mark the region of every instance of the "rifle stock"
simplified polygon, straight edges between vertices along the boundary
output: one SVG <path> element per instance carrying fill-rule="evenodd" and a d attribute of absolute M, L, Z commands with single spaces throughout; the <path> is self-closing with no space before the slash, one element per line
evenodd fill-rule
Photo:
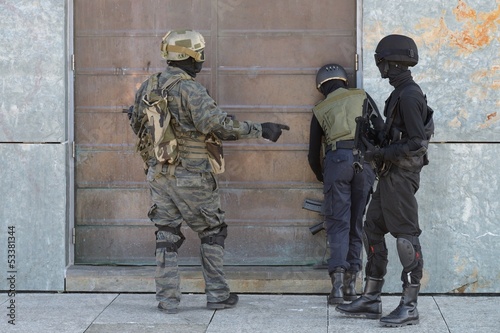
<path fill-rule="evenodd" d="M 369 123 L 368 116 L 368 98 L 366 98 L 363 103 L 362 112 L 362 116 L 357 117 L 355 118 L 356 124 L 355 136 L 354 141 L 354 145 L 355 161 L 352 163 L 356 173 L 363 172 L 364 156 L 366 148 L 362 140 L 362 136 L 368 132 Z"/>
<path fill-rule="evenodd" d="M 132 105 L 128 108 L 124 108 L 122 109 L 122 113 L 127 113 L 128 119 L 130 120 L 132 116 L 133 111 L 133 107 L 135 106 Z"/>

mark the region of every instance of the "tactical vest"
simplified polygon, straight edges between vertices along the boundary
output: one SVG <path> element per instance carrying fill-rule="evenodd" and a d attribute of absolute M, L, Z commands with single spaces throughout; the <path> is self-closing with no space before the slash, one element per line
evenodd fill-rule
<path fill-rule="evenodd" d="M 319 103 L 313 108 L 313 112 L 322 128 L 325 134 L 326 144 L 332 147 L 332 151 L 336 149 L 336 141 L 353 140 L 355 135 L 356 125 L 356 117 L 361 116 L 364 101 L 367 97 L 365 92 L 360 89 L 348 89 L 340 88 L 330 93 L 323 101 Z"/>
<path fill-rule="evenodd" d="M 168 165 L 169 173 L 173 174 L 176 166 L 183 159 L 208 159 L 213 172 L 221 174 L 224 170 L 224 160 L 222 154 L 221 141 L 212 134 L 205 135 L 198 132 L 183 132 L 169 110 L 168 104 L 174 97 L 169 95 L 169 90 L 181 80 L 192 80 L 191 76 L 183 73 L 170 76 L 160 87 L 160 77 L 162 73 L 157 73 L 149 78 L 142 101 L 144 106 L 139 112 L 143 115 L 136 148 L 145 162 L 146 170 L 151 159 L 156 159 L 157 175 L 164 165 Z"/>

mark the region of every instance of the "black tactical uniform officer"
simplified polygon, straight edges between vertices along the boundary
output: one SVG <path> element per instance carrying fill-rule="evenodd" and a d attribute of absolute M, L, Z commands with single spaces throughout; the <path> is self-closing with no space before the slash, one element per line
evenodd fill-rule
<path fill-rule="evenodd" d="M 317 89 L 326 97 L 314 107 L 310 128 L 310 136 L 308 160 L 311 168 L 318 180 L 324 183 L 324 197 L 323 210 L 330 254 L 328 261 L 328 270 L 332 283 L 332 290 L 328 299 L 328 304 L 337 304 L 356 299 L 355 284 L 357 274 L 362 268 L 361 252 L 362 248 L 362 219 L 369 195 L 374 184 L 375 174 L 370 164 L 364 163 L 362 173 L 353 166 L 364 161 L 357 160 L 359 156 L 355 146 L 356 118 L 362 117 L 364 111 L 367 119 L 377 119 L 383 124 L 374 103 L 366 102 L 369 97 L 362 89 L 347 89 L 347 73 L 342 66 L 335 64 L 327 64 L 319 69 L 316 78 Z M 321 154 L 322 141 L 326 144 L 325 154 L 322 167 L 320 158 Z M 365 101 L 369 106 L 363 109 Z"/>
<path fill-rule="evenodd" d="M 383 326 L 396 327 L 418 323 L 419 319 L 417 300 L 423 268 L 423 259 L 419 237 L 421 233 L 418 218 L 418 208 L 415 194 L 419 187 L 421 169 L 427 162 L 426 156 L 429 139 L 424 127 L 428 113 L 425 95 L 414 81 L 408 68 L 418 63 L 417 45 L 410 37 L 399 35 L 388 35 L 380 41 L 375 52 L 375 61 L 383 79 L 387 77 L 394 90 L 386 101 L 384 112 L 386 121 L 382 135 L 384 141 L 379 148 L 367 143 L 366 160 L 372 160 L 377 164 L 380 177 L 377 188 L 368 207 L 364 229 L 365 244 L 368 254 L 366 269 L 366 282 L 363 295 L 351 303 L 337 306 L 336 310 L 344 314 L 377 319 L 382 315 L 381 292 L 386 272 L 388 252 L 385 241 L 385 234 L 389 233 L 397 239 L 397 250 L 403 269 L 401 276 L 403 290 L 400 305 L 388 315 L 379 319 Z"/>

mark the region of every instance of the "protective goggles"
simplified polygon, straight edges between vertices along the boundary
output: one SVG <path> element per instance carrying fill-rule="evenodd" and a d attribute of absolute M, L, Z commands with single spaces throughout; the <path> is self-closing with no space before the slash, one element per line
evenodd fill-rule
<path fill-rule="evenodd" d="M 377 65 L 379 65 L 384 59 L 384 57 L 382 55 L 375 53 L 374 56 L 376 64 Z"/>

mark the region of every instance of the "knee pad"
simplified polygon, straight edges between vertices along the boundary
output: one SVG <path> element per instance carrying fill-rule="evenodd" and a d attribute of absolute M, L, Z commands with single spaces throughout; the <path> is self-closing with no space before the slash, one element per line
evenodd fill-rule
<path fill-rule="evenodd" d="M 161 240 L 157 238 L 156 245 L 156 249 L 162 249 L 164 248 L 166 252 L 178 252 L 178 250 L 183 243 L 185 239 L 185 237 L 180 230 L 181 226 L 176 227 L 162 226 L 157 225 L 158 230 L 154 234 L 157 235 L 159 230 L 160 231 L 167 232 L 176 235 L 180 237 L 179 241 L 174 242 L 161 239 Z"/>
<path fill-rule="evenodd" d="M 419 240 L 417 236 L 403 235 L 399 235 L 397 238 L 397 249 L 400 261 L 402 265 L 405 272 L 409 272 L 416 268 L 420 259 L 420 245 Z"/>
<path fill-rule="evenodd" d="M 366 232 L 366 230 L 363 230 L 362 235 L 363 242 L 367 255 L 373 254 L 379 252 L 387 251 L 387 249 L 384 236 L 380 237 L 377 237 L 374 235 Z"/>
<path fill-rule="evenodd" d="M 226 223 L 221 225 L 216 228 L 220 228 L 218 232 L 212 235 L 202 237 L 201 239 L 201 243 L 204 244 L 214 245 L 215 244 L 220 245 L 223 249 L 225 245 L 225 239 L 227 236 L 227 227 Z"/>

